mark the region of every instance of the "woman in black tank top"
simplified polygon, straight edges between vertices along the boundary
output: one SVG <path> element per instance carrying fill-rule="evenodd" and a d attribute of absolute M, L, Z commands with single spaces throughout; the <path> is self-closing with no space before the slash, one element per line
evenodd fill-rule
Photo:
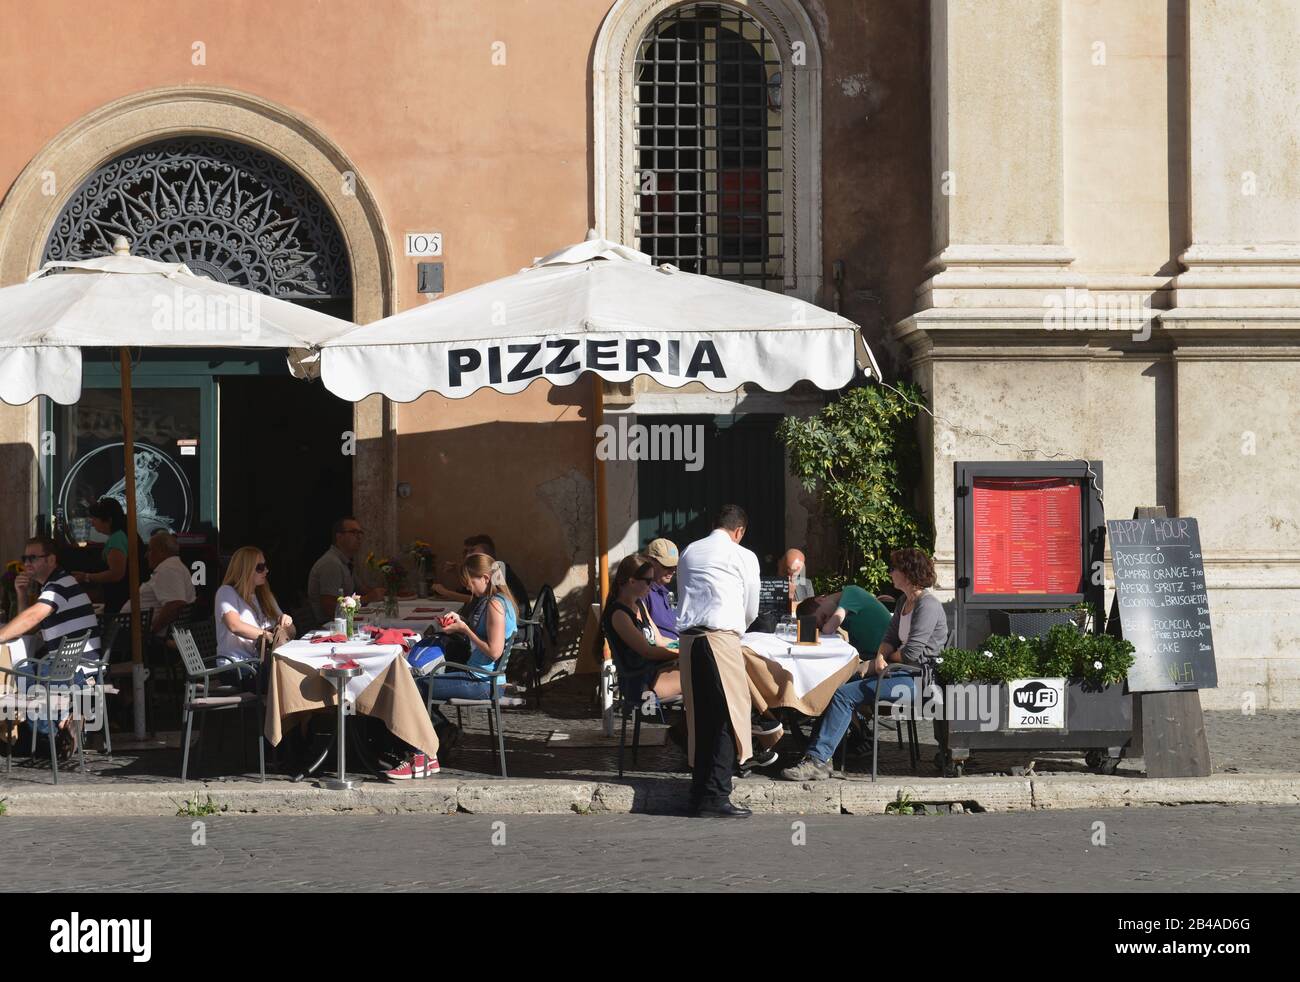
<path fill-rule="evenodd" d="M 660 699 L 674 698 L 681 694 L 680 673 L 676 663 L 678 655 L 674 642 L 665 642 L 651 619 L 645 604 L 653 577 L 652 565 L 643 556 L 634 555 L 625 558 L 617 569 L 610 599 L 602 616 L 602 627 L 619 672 L 630 680 L 640 678 L 644 690 L 653 689 Z"/>

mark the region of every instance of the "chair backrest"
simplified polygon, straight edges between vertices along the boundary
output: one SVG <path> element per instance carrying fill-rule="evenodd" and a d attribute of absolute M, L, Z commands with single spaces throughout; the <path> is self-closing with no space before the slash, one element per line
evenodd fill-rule
<path fill-rule="evenodd" d="M 203 660 L 208 661 L 216 657 L 217 653 L 217 645 L 215 624 L 211 618 L 204 618 L 191 622 L 187 627 Z"/>
<path fill-rule="evenodd" d="M 496 661 L 495 670 L 505 673 L 507 671 L 510 656 L 520 633 L 518 629 L 505 639 L 501 657 Z"/>
<path fill-rule="evenodd" d="M 111 661 L 117 641 L 122 640 L 129 655 L 132 617 L 131 612 L 120 612 L 106 618 L 101 637 L 101 660 L 106 663 Z M 153 609 L 145 609 L 139 614 L 141 635 L 142 639 L 148 637 L 151 632 Z"/>
<path fill-rule="evenodd" d="M 48 683 L 68 683 L 73 681 L 91 632 L 87 631 L 82 634 L 62 637 L 56 650 L 44 660 L 42 672 L 44 681 Z"/>
<path fill-rule="evenodd" d="M 171 635 L 180 654 L 188 675 L 194 677 L 205 671 L 206 667 L 194 634 L 194 624 L 188 625 L 174 624 L 171 629 Z"/>
<path fill-rule="evenodd" d="M 539 591 L 538 595 L 531 608 L 529 619 L 539 625 L 549 639 L 551 645 L 555 644 L 558 637 L 559 621 L 558 606 L 553 587 L 549 584 L 544 584 Z"/>
<path fill-rule="evenodd" d="M 178 613 L 173 622 L 174 624 L 188 625 L 196 621 L 201 619 L 202 611 L 198 600 L 183 606 Z"/>

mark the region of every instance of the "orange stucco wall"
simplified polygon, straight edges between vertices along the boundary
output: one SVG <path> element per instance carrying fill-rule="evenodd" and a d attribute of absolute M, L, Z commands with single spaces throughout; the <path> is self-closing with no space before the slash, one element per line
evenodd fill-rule
<path fill-rule="evenodd" d="M 401 254 L 404 231 L 442 231 L 447 291 L 456 291 L 514 271 L 559 245 L 580 240 L 592 221 L 591 55 L 610 0 L 181 0 L 106 3 L 0 0 L 0 194 L 49 140 L 87 113 L 118 97 L 158 87 L 197 84 L 244 90 L 298 113 L 346 152 L 377 201 L 396 256 L 396 310 L 424 302 L 416 292 L 416 261 Z M 863 323 L 877 340 L 885 326 L 907 314 L 928 253 L 929 207 L 927 5 L 913 0 L 804 0 L 823 56 L 823 195 L 824 303 Z M 591 546 L 590 386 L 553 389 L 543 383 L 510 398 L 484 393 L 458 403 L 432 396 L 397 408 L 396 476 L 415 491 L 397 504 L 397 541 L 428 537 L 442 557 L 456 556 L 465 533 L 489 531 L 535 589 L 542 581 L 579 580 Z M 836 259 L 844 262 L 845 278 L 837 292 L 831 270 Z"/>

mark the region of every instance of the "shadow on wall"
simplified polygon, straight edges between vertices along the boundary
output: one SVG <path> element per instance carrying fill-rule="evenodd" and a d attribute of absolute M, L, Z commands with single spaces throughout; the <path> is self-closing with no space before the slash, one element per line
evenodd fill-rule
<path fill-rule="evenodd" d="M 522 580 L 532 601 L 544 583 L 553 587 L 561 613 L 560 651 L 572 644 L 584 624 L 593 581 L 594 527 L 591 427 L 585 419 L 557 422 L 487 422 L 437 431 L 399 434 L 396 441 L 397 479 L 411 485 L 412 495 L 397 502 L 398 544 L 404 548 L 418 538 L 431 544 L 439 563 L 459 560 L 465 537 L 484 532 L 495 540 L 500 559 L 507 561 Z"/>
<path fill-rule="evenodd" d="M 0 521 L 0 559 L 6 562 L 21 555 L 26 540 L 33 532 L 29 501 L 37 465 L 34 449 L 29 443 L 0 443 L 0 500 L 4 517 Z"/>

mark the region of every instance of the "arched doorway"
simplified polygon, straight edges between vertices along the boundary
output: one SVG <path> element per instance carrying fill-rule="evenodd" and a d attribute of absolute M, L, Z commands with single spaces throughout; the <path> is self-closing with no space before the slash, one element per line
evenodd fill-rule
<path fill-rule="evenodd" d="M 290 378 L 281 353 L 215 349 L 142 351 L 134 368 L 138 472 L 147 475 L 139 495 L 142 535 L 161 527 L 182 534 L 192 557 L 225 555 L 242 544 L 256 544 L 266 552 L 277 594 L 286 608 L 296 604 L 312 560 L 326 547 L 330 521 L 351 509 L 352 457 L 341 452 L 340 435 L 352 428 L 352 407 L 317 387 Z M 219 137 L 181 136 L 137 146 L 96 167 L 63 205 L 46 239 L 43 260 L 87 258 L 107 253 L 115 236 L 126 236 L 134 254 L 169 262 L 183 262 L 200 275 L 352 320 L 352 275 L 347 245 L 327 204 L 291 166 L 258 148 Z M 86 352 L 82 400 L 74 407 L 45 406 L 56 449 L 42 476 L 43 505 L 73 541 L 92 542 L 97 538 L 85 517 L 85 504 L 102 495 L 122 496 L 121 418 L 115 354 Z"/>

